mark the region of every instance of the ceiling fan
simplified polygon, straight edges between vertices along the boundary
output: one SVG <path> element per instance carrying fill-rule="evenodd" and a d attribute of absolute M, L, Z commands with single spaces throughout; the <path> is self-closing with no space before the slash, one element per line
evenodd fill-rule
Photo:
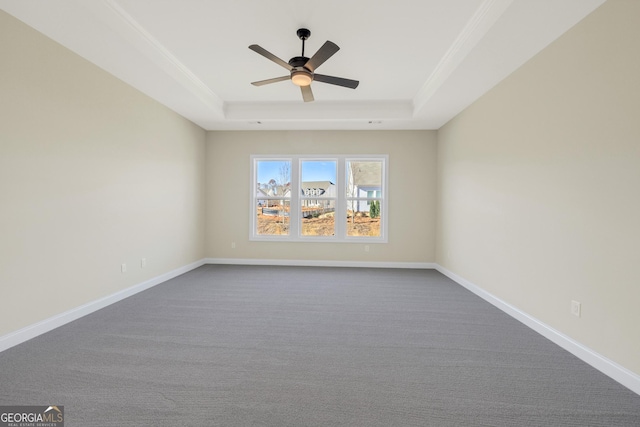
<path fill-rule="evenodd" d="M 337 77 L 324 75 L 315 73 L 316 69 L 332 56 L 340 49 L 335 43 L 328 41 L 310 58 L 304 56 L 305 42 L 310 36 L 311 32 L 305 28 L 297 29 L 297 35 L 302 41 L 302 55 L 291 58 L 287 63 L 258 45 L 254 44 L 249 46 L 250 49 L 290 71 L 290 75 L 250 83 L 255 86 L 260 86 L 287 80 L 291 80 L 296 85 L 300 87 L 303 99 L 306 103 L 315 100 L 310 86 L 312 81 L 316 81 L 354 89 L 358 86 L 359 81 Z"/>

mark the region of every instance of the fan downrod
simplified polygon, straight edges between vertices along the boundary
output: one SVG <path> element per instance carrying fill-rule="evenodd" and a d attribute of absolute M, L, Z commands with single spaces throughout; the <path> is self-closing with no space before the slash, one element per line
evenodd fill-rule
<path fill-rule="evenodd" d="M 309 29 L 303 28 L 301 28 L 297 30 L 297 34 L 300 39 L 301 39 L 302 43 L 302 52 L 301 57 L 305 57 L 304 53 L 305 47 L 305 41 L 309 38 L 311 33 Z"/>

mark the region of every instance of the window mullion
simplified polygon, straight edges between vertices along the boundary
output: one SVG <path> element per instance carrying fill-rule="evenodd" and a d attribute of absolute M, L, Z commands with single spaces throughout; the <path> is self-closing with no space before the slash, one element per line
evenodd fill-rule
<path fill-rule="evenodd" d="M 300 238 L 301 222 L 301 217 L 300 213 L 301 209 L 300 188 L 301 188 L 300 179 L 301 181 L 300 172 L 300 158 L 296 157 L 291 159 L 291 184 L 290 217 L 290 235 L 295 239 Z"/>
<path fill-rule="evenodd" d="M 335 231 L 337 239 L 344 239 L 346 236 L 346 218 L 347 214 L 346 191 L 346 180 L 345 175 L 346 171 L 345 160 L 344 158 L 339 158 L 337 164 L 336 185 L 337 193 L 335 217 Z"/>

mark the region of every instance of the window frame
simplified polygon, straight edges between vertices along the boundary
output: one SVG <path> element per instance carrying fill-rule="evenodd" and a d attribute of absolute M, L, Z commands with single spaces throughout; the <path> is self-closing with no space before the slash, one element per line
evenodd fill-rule
<path fill-rule="evenodd" d="M 388 154 L 359 155 L 347 154 L 316 154 L 312 155 L 304 154 L 283 155 L 254 154 L 250 156 L 250 224 L 249 241 L 284 242 L 372 243 L 388 243 L 388 208 L 389 204 L 388 165 Z M 365 162 L 370 161 L 381 162 L 381 189 L 375 192 L 380 195 L 372 198 L 364 197 L 356 198 L 365 201 L 380 200 L 380 236 L 347 236 L 347 211 L 350 200 L 347 196 L 347 170 L 346 166 L 349 161 Z M 282 235 L 268 234 L 257 234 L 257 219 L 256 208 L 258 204 L 258 187 L 257 166 L 259 161 L 289 161 L 291 166 L 289 208 L 289 234 Z M 333 199 L 335 198 L 315 195 L 304 196 L 301 194 L 302 182 L 302 165 L 304 161 L 336 161 L 335 204 L 335 212 L 334 235 L 328 236 L 318 236 L 302 235 L 302 200 Z M 268 199 L 280 200 L 284 197 L 274 196 Z"/>

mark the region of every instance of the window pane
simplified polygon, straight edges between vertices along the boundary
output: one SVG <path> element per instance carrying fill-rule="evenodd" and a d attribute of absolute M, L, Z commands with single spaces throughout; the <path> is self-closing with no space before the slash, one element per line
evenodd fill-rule
<path fill-rule="evenodd" d="M 355 210 L 348 209 L 347 214 L 347 236 L 352 237 L 381 237 L 381 204 L 379 200 L 369 200 L 363 199 L 361 200 L 353 200 L 354 205 L 360 208 Z"/>
<path fill-rule="evenodd" d="M 381 217 L 380 213 L 383 194 L 383 160 L 358 160 L 354 159 L 346 162 L 346 177 L 347 213 L 347 237 L 381 237 Z"/>
<path fill-rule="evenodd" d="M 256 235 L 289 235 L 290 214 L 290 200 L 268 200 L 259 202 L 257 208 Z"/>
<path fill-rule="evenodd" d="M 302 200 L 301 212 L 302 222 L 302 227 L 301 234 L 304 236 L 331 236 L 335 235 L 335 199 L 315 200 Z"/>
<path fill-rule="evenodd" d="M 280 196 L 284 198 L 291 198 L 291 162 L 283 160 L 256 160 L 257 194 L 257 200 L 262 196 Z"/>
<path fill-rule="evenodd" d="M 337 162 L 333 160 L 305 160 L 301 162 L 300 186 L 301 208 L 300 212 L 302 225 L 301 234 L 305 236 L 335 236 L 335 220 L 334 213 L 335 209 Z"/>

